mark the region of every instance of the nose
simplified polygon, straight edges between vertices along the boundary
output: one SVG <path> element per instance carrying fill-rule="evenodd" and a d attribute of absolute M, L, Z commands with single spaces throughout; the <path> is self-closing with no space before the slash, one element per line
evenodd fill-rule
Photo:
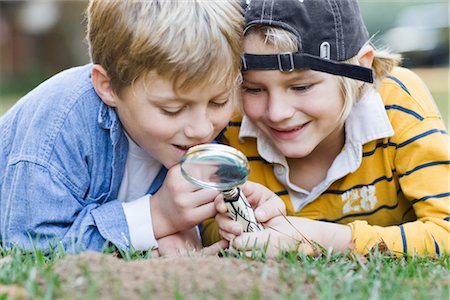
<path fill-rule="evenodd" d="M 190 139 L 200 141 L 204 141 L 210 138 L 214 130 L 214 126 L 210 118 L 205 112 L 201 114 L 197 114 L 193 115 L 193 116 L 189 122 L 185 127 L 184 132 L 186 136 Z"/>
<path fill-rule="evenodd" d="M 273 93 L 269 95 L 267 110 L 267 119 L 274 123 L 278 123 L 286 120 L 290 118 L 294 115 L 295 111 L 294 107 L 290 104 L 288 96 L 281 93 Z"/>

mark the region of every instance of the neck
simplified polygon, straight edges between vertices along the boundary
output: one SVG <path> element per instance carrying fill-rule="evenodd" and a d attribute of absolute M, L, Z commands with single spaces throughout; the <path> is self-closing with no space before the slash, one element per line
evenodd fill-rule
<path fill-rule="evenodd" d="M 335 159 L 339 154 L 341 152 L 345 142 L 345 132 L 343 126 L 331 133 L 326 139 L 325 139 L 307 156 L 300 158 L 287 158 L 287 162 L 290 170 L 290 180 L 295 184 L 307 190 L 310 190 L 324 180 L 328 171 Z"/>

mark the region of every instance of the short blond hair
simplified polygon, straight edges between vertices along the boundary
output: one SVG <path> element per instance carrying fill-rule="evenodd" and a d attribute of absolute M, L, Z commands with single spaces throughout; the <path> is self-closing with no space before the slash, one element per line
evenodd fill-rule
<path fill-rule="evenodd" d="M 108 72 L 114 92 L 119 93 L 125 87 L 153 71 L 162 76 L 173 80 L 175 89 L 185 89 L 212 84 L 232 85 L 240 73 L 240 55 L 242 51 L 242 30 L 244 22 L 239 0 L 216 0 L 212 1 L 198 0 L 148 0 L 144 1 L 130 0 L 91 0 L 87 10 L 88 27 L 87 32 L 91 61 L 102 66 Z"/>
<path fill-rule="evenodd" d="M 273 47 L 275 51 L 280 53 L 287 52 L 298 52 L 297 36 L 282 28 L 259 25 L 249 27 L 245 34 L 246 36 L 255 35 L 265 42 L 264 43 Z M 375 50 L 375 56 L 372 64 L 372 68 L 374 76 L 374 86 L 378 87 L 383 79 L 387 76 L 392 69 L 400 63 L 402 57 L 398 54 L 391 53 L 386 49 L 381 50 Z M 364 84 L 362 88 L 360 81 L 342 76 L 339 76 L 341 86 L 341 90 L 344 97 L 344 107 L 340 117 L 341 121 L 345 120 L 348 116 L 353 106 L 363 95 L 367 88 L 367 84 Z M 360 65 L 360 64 L 356 56 L 344 61 L 349 64 Z M 369 40 L 367 44 L 371 44 Z M 374 49 L 376 48 L 372 45 L 371 45 Z"/>

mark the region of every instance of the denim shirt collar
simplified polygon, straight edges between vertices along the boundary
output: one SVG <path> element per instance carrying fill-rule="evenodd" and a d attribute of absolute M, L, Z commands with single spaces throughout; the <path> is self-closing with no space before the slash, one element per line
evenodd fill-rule
<path fill-rule="evenodd" d="M 100 127 L 106 130 L 110 130 L 110 134 L 111 140 L 113 145 L 117 145 L 120 140 L 126 138 L 123 131 L 121 124 L 116 113 L 114 109 L 108 106 L 102 102 L 98 114 L 98 123 Z"/>

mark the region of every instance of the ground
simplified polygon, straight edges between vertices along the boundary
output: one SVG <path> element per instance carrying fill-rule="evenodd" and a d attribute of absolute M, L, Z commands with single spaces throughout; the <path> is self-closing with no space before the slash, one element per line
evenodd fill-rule
<path fill-rule="evenodd" d="M 90 292 L 100 299 L 276 299 L 288 290 L 287 286 L 277 287 L 281 270 L 280 264 L 274 261 L 264 262 L 232 258 L 221 258 L 216 256 L 200 257 L 185 257 L 161 258 L 133 261 L 128 261 L 109 255 L 88 252 L 77 256 L 67 256 L 56 264 L 54 270 L 61 281 L 62 290 L 66 296 L 61 295 L 63 299 L 68 295 L 89 295 L 88 288 L 92 289 L 91 283 L 96 281 L 99 285 Z"/>

